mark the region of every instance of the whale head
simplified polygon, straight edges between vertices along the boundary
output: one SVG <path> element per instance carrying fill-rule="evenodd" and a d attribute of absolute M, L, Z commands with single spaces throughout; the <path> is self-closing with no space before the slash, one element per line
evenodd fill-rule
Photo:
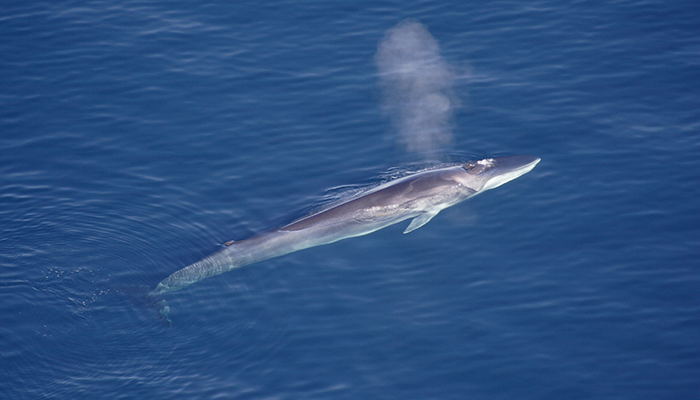
<path fill-rule="evenodd" d="M 508 156 L 485 159 L 461 165 L 468 174 L 462 175 L 461 184 L 470 188 L 477 193 L 496 188 L 529 172 L 539 163 L 541 159 L 536 157 L 521 155 L 516 156 Z"/>

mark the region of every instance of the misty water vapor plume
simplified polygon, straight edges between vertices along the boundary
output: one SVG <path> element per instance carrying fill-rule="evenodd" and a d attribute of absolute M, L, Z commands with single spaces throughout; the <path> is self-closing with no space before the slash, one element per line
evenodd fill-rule
<path fill-rule="evenodd" d="M 440 56 L 438 43 L 423 25 L 416 21 L 406 20 L 389 30 L 379 44 L 375 58 L 378 68 L 383 97 L 384 108 L 398 131 L 401 141 L 409 152 L 420 153 L 423 157 L 433 156 L 452 142 L 451 119 L 454 110 L 458 105 L 452 89 L 454 78 L 450 65 Z"/>

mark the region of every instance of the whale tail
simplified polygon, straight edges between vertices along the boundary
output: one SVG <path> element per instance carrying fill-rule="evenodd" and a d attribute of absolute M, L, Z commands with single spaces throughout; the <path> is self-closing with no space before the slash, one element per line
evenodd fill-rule
<path fill-rule="evenodd" d="M 158 316 L 160 321 L 164 326 L 171 327 L 172 323 L 169 317 L 170 308 L 161 293 L 159 293 L 154 290 L 148 293 L 147 298 L 150 308 L 154 309 L 158 312 Z"/>
<path fill-rule="evenodd" d="M 124 286 L 119 288 L 119 291 L 127 295 L 133 302 L 146 309 L 150 310 L 155 313 L 161 325 L 170 328 L 172 325 L 169 316 L 169 307 L 162 295 L 149 287 L 145 285 L 139 285 L 137 286 Z"/>

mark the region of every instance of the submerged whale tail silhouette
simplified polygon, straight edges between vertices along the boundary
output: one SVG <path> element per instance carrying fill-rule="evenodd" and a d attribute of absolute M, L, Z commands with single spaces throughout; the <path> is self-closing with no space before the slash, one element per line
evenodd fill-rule
<path fill-rule="evenodd" d="M 529 156 L 507 156 L 422 171 L 387 182 L 347 200 L 314 213 L 275 230 L 257 235 L 245 240 L 227 242 L 223 249 L 197 262 L 175 272 L 163 280 L 148 295 L 149 300 L 158 308 L 162 319 L 169 321 L 169 308 L 161 293 L 178 290 L 204 279 L 244 266 L 312 247 L 331 243 L 347 238 L 365 235 L 408 219 L 414 218 L 403 233 L 408 233 L 426 224 L 442 210 L 461 202 L 484 191 L 496 188 L 531 171 L 541 159 Z"/>
<path fill-rule="evenodd" d="M 146 298 L 149 305 L 150 306 L 157 311 L 159 320 L 162 325 L 170 327 L 173 324 L 169 317 L 170 308 L 162 294 L 151 291 Z"/>
<path fill-rule="evenodd" d="M 155 293 L 149 286 L 143 285 L 123 285 L 116 288 L 116 291 L 123 294 L 136 304 L 141 308 L 155 313 L 161 325 L 169 327 L 171 326 L 171 321 L 169 317 L 169 307 L 162 294 Z"/>

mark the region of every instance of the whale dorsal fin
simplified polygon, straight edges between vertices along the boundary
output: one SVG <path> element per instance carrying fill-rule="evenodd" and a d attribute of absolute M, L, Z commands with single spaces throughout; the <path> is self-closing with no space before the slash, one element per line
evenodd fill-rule
<path fill-rule="evenodd" d="M 414 218 L 410 224 L 403 233 L 406 234 L 421 227 L 429 222 L 432 218 L 438 214 L 440 210 L 434 211 L 427 211 L 421 214 Z"/>

